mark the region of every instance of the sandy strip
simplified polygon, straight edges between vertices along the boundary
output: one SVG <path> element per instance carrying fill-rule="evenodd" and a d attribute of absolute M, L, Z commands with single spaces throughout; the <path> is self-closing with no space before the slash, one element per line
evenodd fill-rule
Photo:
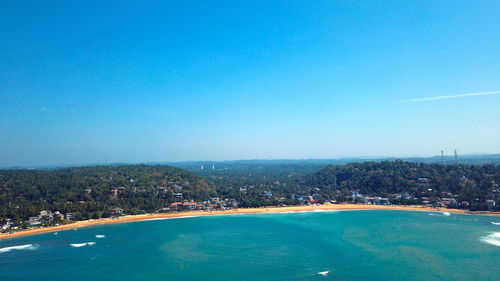
<path fill-rule="evenodd" d="M 86 220 L 58 226 L 30 229 L 12 233 L 6 233 L 0 234 L 0 239 L 4 239 L 28 235 L 52 232 L 89 226 L 113 223 L 117 223 L 156 219 L 175 218 L 199 216 L 228 215 L 226 214 L 248 214 L 297 212 L 337 210 L 399 210 L 416 211 L 439 212 L 444 212 L 460 214 L 489 215 L 494 216 L 500 216 L 500 212 L 471 212 L 466 210 L 454 209 L 443 209 L 429 208 L 421 206 L 388 206 L 376 205 L 354 204 L 325 204 L 323 205 L 295 206 L 279 207 L 243 208 L 231 210 L 217 211 L 192 211 L 169 213 L 132 215 L 115 218 L 110 218 L 95 220 Z"/>

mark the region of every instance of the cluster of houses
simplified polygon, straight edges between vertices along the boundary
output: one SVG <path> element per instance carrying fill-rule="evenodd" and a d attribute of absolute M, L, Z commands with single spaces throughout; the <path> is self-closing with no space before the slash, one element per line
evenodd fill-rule
<path fill-rule="evenodd" d="M 167 181 L 164 185 L 158 186 L 154 192 L 159 195 L 164 195 L 170 192 L 177 199 L 182 199 L 182 193 L 183 189 L 190 186 L 190 183 L 187 181 L 182 182 L 172 181 Z M 128 188 L 122 186 L 116 186 L 118 187 L 113 187 L 109 189 L 109 194 L 112 198 L 116 198 Z M 132 192 L 148 192 L 147 188 L 134 186 L 129 188 Z M 133 179 L 129 179 L 130 184 L 136 181 Z M 90 193 L 92 189 L 89 189 L 88 193 Z"/>
<path fill-rule="evenodd" d="M 431 207 L 456 208 L 462 208 L 467 209 L 471 204 L 466 201 L 458 201 L 458 195 L 447 192 L 438 193 L 430 187 L 431 181 L 427 178 L 422 177 L 411 181 L 418 184 L 418 192 L 412 195 L 407 192 L 388 195 L 389 198 L 376 196 L 368 196 L 361 194 L 359 189 L 350 191 L 349 201 L 356 203 L 360 203 L 378 205 L 391 205 L 390 199 L 394 201 L 413 201 L 417 204 L 422 204 Z M 237 208 L 239 203 L 234 199 L 222 199 L 215 197 L 208 200 L 197 202 L 185 200 L 183 197 L 183 187 L 189 186 L 188 182 L 179 183 L 170 181 L 163 186 L 157 187 L 155 192 L 161 195 L 171 194 L 175 201 L 167 207 L 160 209 L 160 211 L 208 210 L 221 210 Z M 73 214 L 69 213 L 63 214 L 58 211 L 53 212 L 51 211 L 43 210 L 36 216 L 31 217 L 25 222 L 30 226 L 40 226 L 49 224 L 58 221 L 69 221 L 73 220 Z M 301 204 L 317 204 L 321 198 L 317 193 L 310 195 L 292 194 L 291 198 L 298 201 Z M 488 198 L 497 198 L 500 193 L 500 186 L 495 181 L 491 181 L 491 188 L 487 191 L 491 196 Z M 122 185 L 109 189 L 110 196 L 115 198 L 126 189 Z M 15 229 L 18 228 L 11 219 L 7 219 L 5 224 L 0 225 L 0 230 Z M 119 207 L 110 209 L 114 216 L 124 215 L 124 210 Z M 476 183 L 463 175 L 459 180 L 461 185 Z M 496 200 L 488 199 L 484 203 L 487 207 L 492 208 L 496 207 Z M 269 199 L 273 198 L 273 191 L 267 190 L 260 194 Z M 250 189 L 256 187 L 252 185 L 239 188 L 239 192 L 245 193 Z M 278 201 L 285 201 L 284 197 L 279 198 L 274 198 Z M 89 194 L 93 191 L 89 188 L 84 191 Z M 140 191 L 140 188 L 134 188 L 135 191 Z M 338 203 L 334 199 L 331 203 Z M 274 185 L 279 185 L 279 182 L 275 182 Z M 132 178 L 130 182 L 134 182 Z"/>
<path fill-rule="evenodd" d="M 300 203 L 305 204 L 314 204 L 318 202 L 318 201 L 314 199 L 314 196 L 306 195 L 294 194 L 293 196 L 292 194 L 292 199 L 298 200 Z"/>
<path fill-rule="evenodd" d="M 470 202 L 466 201 L 458 201 L 459 196 L 450 192 L 443 192 L 439 194 L 429 186 L 432 180 L 422 177 L 411 181 L 418 184 L 418 193 L 414 196 L 406 192 L 394 194 L 390 194 L 389 197 L 397 201 L 409 201 L 411 200 L 418 204 L 422 204 L 429 207 L 456 208 L 462 208 L 466 209 L 470 206 Z M 382 205 L 387 205 L 391 204 L 389 198 L 375 197 L 368 197 L 360 193 L 358 189 L 351 191 L 351 201 L 355 203 L 373 204 Z M 491 188 L 488 192 L 494 196 L 500 192 L 499 186 L 495 181 L 491 181 Z M 475 182 L 464 176 L 459 178 L 459 182 L 461 185 L 470 184 L 475 184 Z M 484 203 L 488 208 L 492 208 L 496 206 L 496 201 L 488 198 Z"/>
<path fill-rule="evenodd" d="M 5 224 L 3 225 L 2 225 L 1 229 L 4 230 L 6 230 L 12 227 L 13 227 L 14 224 L 11 219 L 7 219 Z"/>
<path fill-rule="evenodd" d="M 29 226 L 34 226 L 47 224 L 56 220 L 59 221 L 67 220 L 71 220 L 72 218 L 72 214 L 67 212 L 66 216 L 58 211 L 53 212 L 45 210 L 40 211 L 39 216 L 29 217 L 28 222 Z"/>
<path fill-rule="evenodd" d="M 418 198 L 420 199 L 422 204 L 426 206 L 432 207 L 453 208 L 461 208 L 465 209 L 469 207 L 470 206 L 470 202 L 466 201 L 458 201 L 456 198 L 456 194 L 452 197 L 432 198 L 423 196 L 423 197 Z M 489 208 L 492 208 L 496 206 L 496 201 L 491 199 L 484 201 L 485 205 Z"/>
<path fill-rule="evenodd" d="M 449 192 L 442 192 L 440 197 L 433 189 L 428 188 L 421 192 L 423 196 L 419 197 L 421 203 L 427 206 L 433 206 L 447 208 L 469 208 L 471 202 L 465 201 L 461 201 L 457 200 L 459 196 L 457 194 L 453 194 Z M 476 185 L 475 181 L 467 178 L 464 174 L 463 176 L 459 178 L 459 183 L 461 186 L 468 185 Z M 495 181 L 491 181 L 491 188 L 487 192 L 492 196 L 496 196 L 496 194 L 500 193 L 500 190 L 498 190 L 498 185 Z M 483 202 L 488 208 L 492 208 L 496 206 L 496 201 L 492 199 L 488 199 Z M 417 181 L 421 184 L 425 184 L 431 182 L 424 178 L 422 178 L 428 181 Z M 479 200 L 477 197 L 476 202 Z"/>
<path fill-rule="evenodd" d="M 54 212 L 46 210 L 41 210 L 37 216 L 29 217 L 27 221 L 26 220 L 27 225 L 31 227 L 36 226 L 41 226 L 49 224 L 53 222 L 58 222 L 66 220 L 67 221 L 71 221 L 73 218 L 73 214 L 69 212 L 65 214 L 60 213 L 62 212 L 56 211 Z M 1 226 L 0 230 L 14 229 L 12 230 L 18 229 L 19 226 L 14 226 L 16 225 L 11 219 L 7 219 L 5 224 Z"/>
<path fill-rule="evenodd" d="M 213 198 L 209 198 L 211 199 L 200 202 L 196 202 L 184 200 L 185 201 L 171 203 L 168 208 L 161 209 L 161 211 L 170 211 L 193 210 L 206 210 L 229 209 L 238 208 L 238 202 L 234 199 L 225 199 L 221 200 L 218 196 Z"/>
<path fill-rule="evenodd" d="M 357 203 L 361 203 L 373 205 L 389 205 L 391 204 L 388 198 L 378 197 L 374 197 L 366 196 L 360 193 L 359 194 L 359 190 L 355 190 L 351 191 L 351 198 L 352 202 Z M 401 193 L 397 195 L 401 196 Z"/>
<path fill-rule="evenodd" d="M 364 202 L 365 204 L 380 205 L 389 205 L 391 204 L 388 198 L 376 197 L 366 197 L 364 198 Z"/>

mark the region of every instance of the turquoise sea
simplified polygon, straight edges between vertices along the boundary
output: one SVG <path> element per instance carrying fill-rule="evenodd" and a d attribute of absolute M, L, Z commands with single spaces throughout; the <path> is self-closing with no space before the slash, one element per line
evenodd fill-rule
<path fill-rule="evenodd" d="M 82 228 L 0 241 L 0 280 L 226 280 L 481 280 L 500 280 L 500 225 L 494 224 L 500 222 L 498 217 L 462 215 L 424 212 L 382 211 L 346 211 L 212 216 L 135 222 Z"/>

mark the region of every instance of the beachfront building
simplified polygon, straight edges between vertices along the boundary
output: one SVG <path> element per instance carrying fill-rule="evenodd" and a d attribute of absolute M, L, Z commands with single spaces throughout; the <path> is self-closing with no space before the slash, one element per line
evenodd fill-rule
<path fill-rule="evenodd" d="M 38 217 L 41 222 L 44 223 L 48 223 L 53 221 L 54 219 L 54 214 L 50 211 L 44 210 L 40 212 Z"/>
<path fill-rule="evenodd" d="M 388 198 L 376 197 L 365 197 L 364 203 L 366 204 L 381 205 L 390 205 L 390 202 Z"/>
<path fill-rule="evenodd" d="M 381 205 L 390 205 L 390 202 L 388 198 L 380 198 L 378 204 Z"/>
<path fill-rule="evenodd" d="M 318 201 L 314 200 L 313 196 L 305 195 L 294 194 L 292 198 L 297 200 L 302 203 L 315 203 Z"/>
<path fill-rule="evenodd" d="M 44 210 L 40 211 L 40 212 L 38 216 L 30 217 L 29 216 L 28 223 L 30 226 L 34 226 L 44 224 L 46 224 L 54 221 L 54 214 L 50 211 Z"/>
<path fill-rule="evenodd" d="M 43 223 L 39 220 L 38 216 L 34 217 L 29 217 L 28 222 L 30 226 L 34 226 L 42 224 Z"/>
<path fill-rule="evenodd" d="M 170 212 L 171 211 L 177 211 L 181 209 L 182 209 L 183 203 L 181 202 L 175 202 L 169 205 Z"/>
<path fill-rule="evenodd" d="M 485 204 L 490 208 L 495 207 L 496 205 L 496 204 L 495 200 L 486 200 Z"/>
<path fill-rule="evenodd" d="M 207 209 L 207 206 L 204 204 L 194 202 L 190 202 L 184 201 L 186 202 L 175 202 L 171 204 L 170 204 L 168 209 L 171 211 L 190 210 L 203 210 Z"/>
<path fill-rule="evenodd" d="M 192 202 L 186 202 L 182 204 L 183 208 L 187 210 L 193 210 L 197 209 L 197 205 L 199 204 Z"/>
<path fill-rule="evenodd" d="M 441 199 L 441 201 L 442 201 L 440 205 L 443 207 L 446 207 L 455 205 L 456 201 L 454 198 L 445 198 L 447 197 Z"/>
<path fill-rule="evenodd" d="M 237 208 L 238 206 L 238 202 L 234 199 L 224 199 L 227 201 L 226 206 L 229 207 Z"/>
<path fill-rule="evenodd" d="M 55 212 L 54 213 L 54 219 L 57 220 L 61 221 L 64 220 L 64 215 L 62 214 L 58 211 L 57 211 Z"/>
<path fill-rule="evenodd" d="M 2 226 L 2 230 L 5 230 L 9 228 L 14 224 L 11 219 L 6 219 L 6 223 L 3 225 Z"/>

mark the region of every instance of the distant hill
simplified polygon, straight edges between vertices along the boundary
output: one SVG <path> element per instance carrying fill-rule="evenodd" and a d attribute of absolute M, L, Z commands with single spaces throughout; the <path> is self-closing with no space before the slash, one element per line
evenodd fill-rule
<path fill-rule="evenodd" d="M 283 172 L 294 171 L 300 174 L 306 174 L 311 173 L 329 165 L 343 165 L 351 163 L 376 162 L 401 160 L 406 162 L 432 164 L 436 164 L 455 165 L 455 160 L 453 156 L 434 156 L 430 157 L 422 157 L 400 158 L 387 157 L 373 158 L 349 158 L 327 159 L 303 159 L 251 160 L 217 161 L 202 161 L 180 162 L 173 162 L 168 164 L 183 168 L 204 176 L 213 174 L 215 170 L 249 170 L 257 170 L 265 168 Z M 458 157 L 457 163 L 467 165 L 500 164 L 500 154 L 478 154 L 476 155 L 463 155 Z"/>
<path fill-rule="evenodd" d="M 326 159 L 275 159 L 269 160 L 265 159 L 245 160 L 209 161 L 191 161 L 169 162 L 147 162 L 139 164 L 154 165 L 169 165 L 193 171 L 200 170 L 202 165 L 206 169 L 210 169 L 212 165 L 216 165 L 218 169 L 246 169 L 266 165 L 283 165 L 309 167 L 319 167 L 329 165 L 342 165 L 350 163 L 373 162 L 400 160 L 418 163 L 455 164 L 454 156 L 447 156 L 415 157 L 353 157 Z M 458 164 L 476 165 L 491 164 L 500 164 L 500 154 L 470 154 L 466 155 L 459 155 L 458 160 Z M 29 169 L 48 170 L 61 168 L 89 166 L 102 166 L 104 163 L 87 163 L 85 164 L 59 164 L 49 165 L 27 166 L 12 166 L 0 167 L 0 169 Z M 112 163 L 106 166 L 120 166 L 140 163 Z"/>

